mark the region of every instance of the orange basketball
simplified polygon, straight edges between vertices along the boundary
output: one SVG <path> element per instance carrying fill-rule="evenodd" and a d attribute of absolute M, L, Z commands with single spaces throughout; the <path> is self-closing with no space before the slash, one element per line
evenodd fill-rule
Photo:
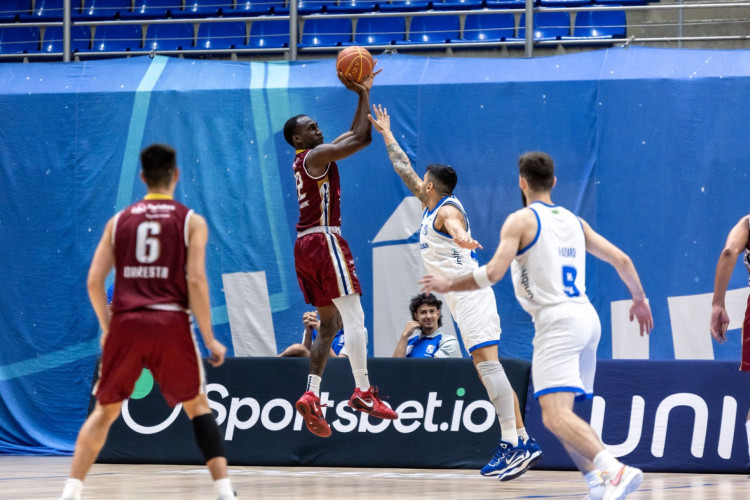
<path fill-rule="evenodd" d="M 336 64 L 337 72 L 341 72 L 346 76 L 357 82 L 362 82 L 368 76 L 372 74 L 374 66 L 374 61 L 369 51 L 361 46 L 351 46 L 341 51 L 338 56 Z"/>

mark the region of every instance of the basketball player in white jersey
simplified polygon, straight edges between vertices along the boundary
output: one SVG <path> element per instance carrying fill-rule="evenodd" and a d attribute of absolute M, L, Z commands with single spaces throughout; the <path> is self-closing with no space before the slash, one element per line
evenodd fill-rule
<path fill-rule="evenodd" d="M 556 181 L 553 160 L 546 153 L 532 152 L 520 157 L 520 187 L 526 207 L 511 214 L 502 226 L 499 246 L 489 263 L 477 269 L 473 273 L 452 279 L 429 275 L 420 280 L 424 290 L 441 292 L 486 289 L 501 279 L 510 265 L 516 295 L 522 306 L 534 318 L 535 330 L 532 375 L 545 426 L 559 439 L 574 462 L 584 475 L 589 486 L 589 499 L 620 499 L 638 488 L 642 480 L 642 471 L 622 464 L 605 448 L 593 429 L 573 412 L 573 400 L 592 397 L 597 349 L 601 328 L 598 316 L 585 293 L 585 251 L 614 266 L 633 298 L 629 319 L 637 318 L 641 335 L 651 333 L 653 318 L 635 267 L 627 255 L 595 231 L 584 221 L 562 207 L 553 205 L 550 195 Z"/>
<path fill-rule="evenodd" d="M 494 293 L 489 288 L 480 292 L 445 293 L 445 300 L 459 327 L 463 339 L 497 414 L 501 429 L 501 438 L 494 456 L 480 472 L 484 475 L 497 475 L 501 481 L 507 481 L 520 476 L 542 458 L 542 452 L 533 439 L 529 438 L 523 425 L 517 398 L 498 358 L 498 347 L 501 330 Z M 428 166 L 424 179 L 420 179 L 412 167 L 408 158 L 398 144 L 390 130 L 390 120 L 387 110 L 378 105 L 373 107 L 373 115 L 368 116 L 375 129 L 383 135 L 390 159 L 395 169 L 412 193 L 422 201 L 424 210 L 420 233 L 420 251 L 425 266 L 429 273 L 439 275 L 448 279 L 471 274 L 478 266 L 474 250 L 481 245 L 470 236 L 469 222 L 461 203 L 452 193 L 457 181 L 455 171 L 449 166 L 434 164 Z"/>

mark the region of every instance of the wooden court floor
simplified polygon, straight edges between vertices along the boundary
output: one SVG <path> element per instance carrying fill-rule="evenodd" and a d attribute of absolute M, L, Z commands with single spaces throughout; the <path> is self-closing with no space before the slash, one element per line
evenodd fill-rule
<path fill-rule="evenodd" d="M 505 482 L 483 477 L 473 470 L 308 468 L 298 467 L 230 467 L 230 477 L 240 499 L 368 500 L 373 499 L 403 500 L 428 499 L 474 500 L 493 499 L 581 499 L 586 492 L 581 476 L 573 471 L 531 471 L 516 480 Z M 85 484 L 84 499 L 199 500 L 215 498 L 208 474 L 203 467 L 164 465 L 127 465 L 95 464 Z M 691 499 L 750 500 L 750 480 L 747 475 L 647 473 L 639 490 L 627 498 L 634 500 Z M 59 498 L 70 462 L 70 457 L 5 457 L 0 457 L 0 499 L 17 500 L 25 499 L 50 500 Z"/>

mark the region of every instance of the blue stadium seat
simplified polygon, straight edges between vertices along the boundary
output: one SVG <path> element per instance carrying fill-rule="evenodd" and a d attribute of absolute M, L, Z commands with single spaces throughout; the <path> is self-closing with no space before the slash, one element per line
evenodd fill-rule
<path fill-rule="evenodd" d="M 131 4 L 130 0 L 84 0 L 81 17 L 94 20 L 103 20 L 119 18 L 131 14 Z"/>
<path fill-rule="evenodd" d="M 626 38 L 627 23 L 625 11 L 581 11 L 576 14 L 573 36 L 563 37 L 563 40 L 601 40 Z"/>
<path fill-rule="evenodd" d="M 595 5 L 606 5 L 610 6 L 617 5 L 646 5 L 650 0 L 595 0 Z"/>
<path fill-rule="evenodd" d="M 132 13 L 128 15 L 129 17 L 146 18 L 159 18 L 171 16 L 172 13 L 178 14 L 182 6 L 182 0 L 136 0 Z"/>
<path fill-rule="evenodd" d="M 378 3 L 374 1 L 348 0 L 340 0 L 339 5 L 331 5 L 327 6 L 327 12 L 336 12 L 353 13 L 372 12 L 378 8 Z M 382 1 L 385 3 L 385 0 Z"/>
<path fill-rule="evenodd" d="M 432 1 L 424 0 L 392 0 L 388 3 L 379 3 L 379 11 L 390 12 L 399 12 L 420 11 L 432 9 Z"/>
<path fill-rule="evenodd" d="M 234 21 L 232 22 L 207 22 L 199 24 L 195 49 L 230 49 L 246 45 L 246 23 L 243 21 Z"/>
<path fill-rule="evenodd" d="M 21 16 L 22 19 L 27 19 L 38 22 L 62 20 L 63 16 L 63 0 L 35 0 L 34 5 L 29 18 L 25 16 Z M 72 0 L 72 11 L 80 10 L 75 7 L 79 7 L 80 7 L 80 3 L 76 6 L 76 2 Z"/>
<path fill-rule="evenodd" d="M 534 14 L 534 30 L 533 37 L 534 41 L 559 40 L 561 37 L 570 35 L 570 16 L 568 12 L 538 12 Z M 518 39 L 524 39 L 526 31 L 525 26 L 525 13 L 522 14 L 519 22 L 518 35 Z"/>
<path fill-rule="evenodd" d="M 96 52 L 133 51 L 140 50 L 142 46 L 142 26 L 137 24 L 121 25 L 111 25 L 96 26 L 94 33 L 94 39 L 91 51 Z"/>
<path fill-rule="evenodd" d="M 452 39 L 458 39 L 460 36 L 460 23 L 458 15 L 437 15 L 433 16 L 416 16 L 412 17 L 409 33 L 407 40 L 396 44 L 426 43 L 444 43 Z"/>
<path fill-rule="evenodd" d="M 298 0 L 297 7 L 297 11 L 299 15 L 303 15 L 327 12 L 328 8 L 336 5 L 337 0 Z M 288 6 L 276 6 L 273 10 L 274 14 L 289 15 L 290 11 Z"/>
<path fill-rule="evenodd" d="M 485 6 L 493 9 L 495 8 L 506 9 L 513 8 L 511 9 L 525 8 L 525 0 L 487 0 Z M 536 0 L 534 5 L 538 5 L 538 0 Z"/>
<path fill-rule="evenodd" d="M 289 38 L 290 36 L 288 20 L 258 20 L 251 23 L 248 46 L 254 48 L 284 48 L 289 46 Z"/>
<path fill-rule="evenodd" d="M 185 5 L 182 11 L 172 11 L 172 17 L 212 17 L 217 16 L 227 10 L 234 9 L 234 2 L 231 0 L 185 0 Z"/>
<path fill-rule="evenodd" d="M 31 11 L 31 0 L 3 0 L 0 4 L 0 22 L 11 22 L 23 16 L 28 16 Z"/>
<path fill-rule="evenodd" d="M 225 17 L 232 16 L 254 16 L 272 13 L 277 9 L 285 9 L 285 0 L 254 0 L 250 1 L 246 0 L 238 0 L 236 6 L 232 9 L 227 9 L 223 10 L 223 14 Z"/>
<path fill-rule="evenodd" d="M 587 6 L 593 4 L 595 0 L 540 0 L 540 7 L 576 7 Z"/>
<path fill-rule="evenodd" d="M 513 38 L 515 34 L 515 16 L 511 13 L 484 13 L 480 14 L 466 14 L 463 32 L 463 37 L 459 40 L 451 40 L 454 42 L 492 42 L 501 41 L 509 38 Z"/>
<path fill-rule="evenodd" d="M 173 50 L 190 49 L 193 45 L 194 28 L 192 23 L 172 23 L 168 24 L 153 24 L 148 26 L 146 34 L 146 40 L 144 46 L 145 50 Z"/>
<path fill-rule="evenodd" d="M 42 42 L 42 52 L 49 53 L 61 53 L 63 50 L 63 30 L 62 26 L 50 26 L 45 29 Z M 91 42 L 91 26 L 71 26 L 71 52 L 86 51 L 90 48 Z"/>
<path fill-rule="evenodd" d="M 392 44 L 405 39 L 406 27 L 405 17 L 364 17 L 358 19 L 355 31 L 354 40 L 353 44 L 360 45 L 375 45 Z"/>
<path fill-rule="evenodd" d="M 39 27 L 19 26 L 0 28 L 0 54 L 22 54 L 39 52 L 40 40 L 40 31 Z"/>
<path fill-rule="evenodd" d="M 438 10 L 449 10 L 472 9 L 478 9 L 484 7 L 484 0 L 445 0 L 439 1 L 435 0 L 437 1 L 433 1 L 433 9 Z"/>
<path fill-rule="evenodd" d="M 300 43 L 299 47 L 337 47 L 349 42 L 352 40 L 352 22 L 351 18 L 336 19 L 312 18 L 314 19 L 306 19 L 304 24 Z"/>

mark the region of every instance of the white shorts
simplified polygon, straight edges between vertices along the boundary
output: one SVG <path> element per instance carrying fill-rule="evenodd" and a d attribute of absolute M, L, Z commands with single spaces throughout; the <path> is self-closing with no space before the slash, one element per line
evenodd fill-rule
<path fill-rule="evenodd" d="M 535 397 L 552 392 L 574 392 L 577 399 L 591 398 L 593 394 L 593 386 L 596 367 L 596 352 L 601 334 L 601 325 L 598 315 L 590 302 L 568 302 L 552 306 L 544 307 L 534 314 L 535 326 L 534 349 L 532 361 L 532 375 Z"/>
<path fill-rule="evenodd" d="M 500 321 L 494 293 L 489 286 L 475 291 L 451 292 L 443 294 L 449 309 L 459 328 L 465 347 L 470 353 L 479 348 L 498 344 L 501 332 Z"/>

